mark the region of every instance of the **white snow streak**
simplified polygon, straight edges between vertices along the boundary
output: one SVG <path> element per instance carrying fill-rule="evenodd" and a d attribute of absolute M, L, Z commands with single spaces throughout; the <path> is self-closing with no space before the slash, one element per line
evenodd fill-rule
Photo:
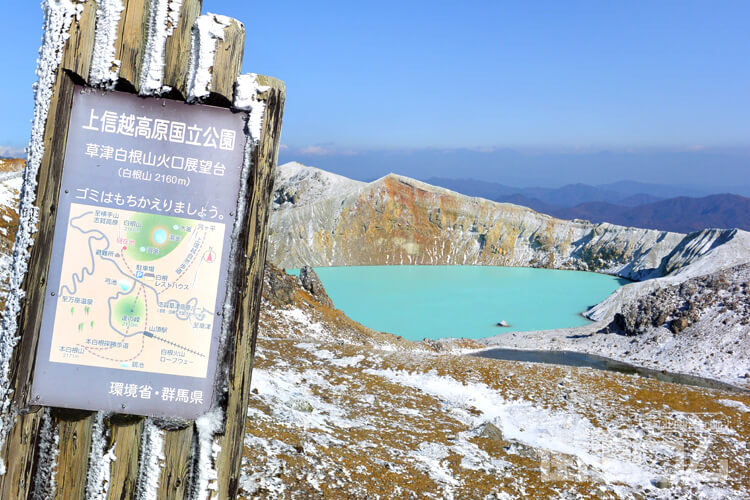
<path fill-rule="evenodd" d="M 248 123 L 248 127 L 250 135 L 255 142 L 259 141 L 262 127 L 262 122 L 265 106 L 263 102 L 257 99 L 259 95 L 269 90 L 270 86 L 265 86 L 259 85 L 256 73 L 239 75 L 235 86 L 234 107 L 241 110 L 250 111 L 250 119 Z"/>
<path fill-rule="evenodd" d="M 253 165 L 253 154 L 258 143 L 260 132 L 255 136 L 248 134 L 251 129 L 253 123 L 261 123 L 265 107 L 262 102 L 258 102 L 249 112 L 247 118 L 247 124 L 245 128 L 246 136 L 242 168 L 240 175 L 240 189 L 232 232 L 232 244 L 230 249 L 229 264 L 226 282 L 226 292 L 222 312 L 222 322 L 219 352 L 225 352 L 226 342 L 234 326 L 235 297 L 233 292 L 235 283 L 237 279 L 237 273 L 241 271 L 244 264 L 244 259 L 241 255 L 243 245 L 240 238 L 247 215 L 247 203 L 249 195 L 248 190 L 250 175 Z M 227 390 L 226 382 L 228 378 L 227 372 L 228 366 L 220 365 L 217 369 L 217 385 L 214 392 L 214 401 L 218 401 Z"/>
<path fill-rule="evenodd" d="M 55 471 L 57 464 L 57 460 L 59 453 L 59 433 L 57 428 L 52 426 L 52 421 L 49 408 L 44 408 L 41 418 L 39 438 L 39 459 L 37 465 L 37 469 L 33 487 L 32 500 L 45 500 L 54 497 L 56 488 L 55 477 Z"/>
<path fill-rule="evenodd" d="M 139 466 L 139 474 L 136 498 L 139 500 L 157 500 L 157 495 L 160 475 L 165 457 L 163 449 L 164 445 L 163 431 L 156 426 L 151 418 L 147 418 L 144 427 L 140 450 L 141 456 Z"/>
<path fill-rule="evenodd" d="M 165 62 L 165 50 L 168 37 L 172 35 L 179 20 L 179 16 L 182 0 L 153 0 L 150 9 L 146 47 L 140 79 L 140 95 L 158 95 L 171 89 L 163 85 L 163 81 Z"/>
<path fill-rule="evenodd" d="M 228 17 L 209 13 L 210 14 L 199 16 L 192 30 L 192 54 L 188 74 L 188 101 L 191 102 L 203 99 L 210 95 L 212 81 L 212 69 L 215 57 L 217 41 L 224 39 L 225 28 L 231 24 L 232 19 Z"/>
<path fill-rule="evenodd" d="M 89 82 L 92 86 L 96 86 L 108 89 L 113 89 L 119 77 L 121 62 L 115 58 L 115 47 L 119 22 L 124 6 L 122 0 L 97 0 L 96 28 L 95 32 L 93 53 L 89 78 Z"/>
<path fill-rule="evenodd" d="M 97 412 L 94 423 L 92 427 L 92 437 L 91 448 L 89 456 L 89 467 L 87 475 L 87 483 L 85 496 L 86 500 L 106 500 L 109 491 L 110 483 L 110 468 L 111 462 L 115 461 L 116 457 L 114 453 L 115 444 L 105 453 L 108 434 L 107 428 L 104 424 L 104 412 Z"/>
<path fill-rule="evenodd" d="M 750 407 L 739 401 L 728 399 L 721 399 L 716 401 L 727 407 L 735 408 L 739 411 L 743 413 L 750 413 Z"/>
<path fill-rule="evenodd" d="M 221 449 L 214 436 L 222 429 L 224 416 L 221 408 L 215 408 L 198 418 L 195 422 L 198 440 L 198 445 L 193 496 L 195 500 L 208 500 L 210 491 L 218 489 L 217 481 L 218 475 L 215 462 Z"/>

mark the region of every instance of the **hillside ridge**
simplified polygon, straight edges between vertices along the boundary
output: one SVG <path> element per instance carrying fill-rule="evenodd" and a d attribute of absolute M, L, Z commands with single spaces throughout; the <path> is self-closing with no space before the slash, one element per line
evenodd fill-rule
<path fill-rule="evenodd" d="M 272 213 L 268 260 L 283 268 L 297 268 L 303 266 L 422 264 L 428 265 L 449 264 L 521 266 L 594 271 L 613 274 L 634 280 L 642 280 L 664 276 L 698 260 L 718 244 L 738 247 L 735 253 L 741 254 L 750 247 L 750 235 L 746 231 L 709 229 L 689 234 L 621 226 L 607 223 L 594 224 L 583 220 L 563 220 L 517 205 L 472 197 L 396 174 L 390 174 L 369 183 L 352 182 L 334 192 L 313 184 L 302 185 L 293 181 L 288 164 L 278 167 L 275 193 L 293 192 L 304 202 L 276 204 Z M 306 169 L 306 180 L 314 179 L 324 185 L 334 179 L 343 186 L 340 177 L 315 168 L 294 165 L 295 170 Z M 738 264 L 742 261 L 735 259 L 720 265 Z"/>

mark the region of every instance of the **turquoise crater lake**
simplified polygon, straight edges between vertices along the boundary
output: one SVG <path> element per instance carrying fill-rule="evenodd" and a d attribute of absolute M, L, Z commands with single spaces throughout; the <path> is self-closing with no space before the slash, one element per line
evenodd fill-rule
<path fill-rule="evenodd" d="M 478 266 L 352 266 L 314 268 L 335 306 L 356 321 L 373 329 L 400 335 L 409 340 L 447 338 L 482 338 L 507 332 L 541 330 L 581 326 L 590 322 L 580 314 L 629 281 L 612 276 L 588 272 L 525 268 Z M 498 327 L 496 323 L 505 320 L 510 327 Z M 288 272 L 298 275 L 299 270 Z"/>

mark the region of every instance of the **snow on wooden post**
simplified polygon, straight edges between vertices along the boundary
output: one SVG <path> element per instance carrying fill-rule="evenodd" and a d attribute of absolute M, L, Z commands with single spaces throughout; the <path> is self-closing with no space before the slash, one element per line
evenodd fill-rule
<path fill-rule="evenodd" d="M 14 248 L 9 293 L 0 331 L 0 498 L 232 498 L 237 494 L 261 292 L 270 198 L 277 158 L 285 93 L 283 82 L 256 74 L 240 75 L 245 35 L 243 23 L 223 16 L 200 16 L 201 0 L 46 0 L 42 5 L 45 15 L 44 36 L 38 64 L 34 117 L 20 206 L 20 223 Z M 165 337 L 159 338 L 159 328 L 132 333 L 148 314 L 167 314 L 169 306 L 159 301 L 136 312 L 137 296 L 121 316 L 127 336 L 118 343 L 101 344 L 96 338 L 99 322 L 79 322 L 80 346 L 62 346 L 61 355 L 85 356 L 94 342 L 101 355 L 140 342 L 144 349 L 165 347 L 175 361 L 186 355 L 207 358 L 206 378 L 213 382 L 210 401 L 201 401 L 202 391 L 165 392 L 162 400 L 209 409 L 197 418 L 174 418 L 196 410 L 138 410 L 163 387 L 137 386 L 141 392 L 118 393 L 114 381 L 105 406 L 66 403 L 67 394 L 77 401 L 97 401 L 101 377 L 77 378 L 75 370 L 95 374 L 110 361 L 95 366 L 52 361 L 58 305 L 70 299 L 70 314 L 94 315 L 102 297 L 83 298 L 61 285 L 61 272 L 70 256 L 58 248 L 75 221 L 93 212 L 74 217 L 74 210 L 85 210 L 71 201 L 70 176 L 97 158 L 90 177 L 102 178 L 96 167 L 111 165 L 112 187 L 124 188 L 140 169 L 117 167 L 116 161 L 154 165 L 103 144 L 81 144 L 81 131 L 101 121 L 100 131 L 127 141 L 163 140 L 190 144 L 189 128 L 200 129 L 195 112 L 204 118 L 212 113 L 227 123 L 213 139 L 207 126 L 203 145 L 240 161 L 230 165 L 174 155 L 164 169 L 176 169 L 158 189 L 169 216 L 158 218 L 159 224 L 179 212 L 184 221 L 168 233 L 160 228 L 153 232 L 154 248 L 134 245 L 135 237 L 116 242 L 123 247 L 109 254 L 110 245 L 95 247 L 113 265 L 126 265 L 127 250 L 146 252 L 187 238 L 192 229 L 203 232 L 183 264 L 189 267 L 200 251 L 201 261 L 219 277 L 218 309 L 203 306 L 199 328 L 208 329 L 212 354 L 192 351 Z M 222 199 L 211 215 L 191 216 L 166 203 L 171 183 L 189 183 L 188 172 L 218 176 L 205 178 L 204 185 L 221 185 L 235 168 L 237 192 L 219 196 L 234 203 L 225 223 L 219 223 Z M 120 113 L 121 125 L 106 125 L 96 107 L 91 107 L 88 126 L 79 127 L 83 103 L 104 99 L 126 107 L 137 102 L 132 114 L 155 125 L 143 136 L 127 126 L 127 113 Z M 123 207 L 97 191 L 97 203 L 91 203 L 92 193 L 77 193 L 83 204 L 106 206 L 97 223 L 118 225 L 126 207 L 135 214 L 128 222 L 143 224 L 156 205 Z M 156 278 L 168 289 L 175 286 L 144 265 L 130 278 L 111 284 L 121 287 L 116 297 L 156 288 Z M 111 359 L 121 365 L 105 369 L 135 377 L 151 376 L 141 363 Z M 161 120 L 169 128 L 159 129 L 147 113 L 154 109 L 168 116 L 191 116 L 191 121 Z M 178 309 L 191 311 L 185 335 L 191 335 L 197 304 L 177 302 Z M 75 164 L 65 162 L 75 145 L 88 153 Z M 52 392 L 47 367 L 66 366 L 58 382 L 52 376 Z M 71 281 L 73 288 L 95 273 L 93 266 Z M 237 151 L 231 123 L 242 116 Z M 104 229 L 94 232 L 96 241 L 108 240 Z M 225 227 L 225 241 L 210 232 Z M 178 375 L 154 373 L 155 380 Z M 213 236 L 215 246 L 202 247 Z"/>

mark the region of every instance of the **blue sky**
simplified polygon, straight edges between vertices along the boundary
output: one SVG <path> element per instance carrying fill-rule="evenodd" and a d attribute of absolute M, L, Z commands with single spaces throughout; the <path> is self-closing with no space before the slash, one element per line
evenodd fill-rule
<path fill-rule="evenodd" d="M 446 168 L 458 177 L 468 175 L 501 181 L 513 165 L 492 162 L 492 155 L 507 149 L 549 160 L 535 174 L 555 183 L 585 181 L 583 170 L 575 168 L 578 155 L 589 158 L 605 151 L 632 159 L 633 169 L 620 167 L 604 176 L 602 182 L 634 177 L 647 182 L 665 182 L 681 164 L 687 169 L 685 182 L 710 182 L 727 185 L 750 170 L 750 15 L 750 1 L 573 2 L 545 1 L 497 1 L 259 2 L 204 0 L 204 10 L 237 17 L 247 25 L 247 38 L 243 71 L 273 75 L 286 81 L 288 93 L 283 132 L 283 160 L 296 158 L 356 176 L 360 154 L 383 164 L 358 177 L 376 176 L 391 169 L 387 158 L 400 155 L 395 165 L 406 174 L 428 177 L 430 165 L 408 163 L 447 150 Z M 0 84 L 6 102 L 0 126 L 0 147 L 22 148 L 27 141 L 33 104 L 31 90 L 43 19 L 37 1 L 17 2 L 0 33 L 4 74 Z M 466 164 L 478 153 L 487 153 L 482 169 Z M 663 155 L 655 164 L 644 160 L 656 154 Z M 672 156 L 698 160 L 669 160 Z M 518 183 L 532 184 L 532 177 Z"/>

